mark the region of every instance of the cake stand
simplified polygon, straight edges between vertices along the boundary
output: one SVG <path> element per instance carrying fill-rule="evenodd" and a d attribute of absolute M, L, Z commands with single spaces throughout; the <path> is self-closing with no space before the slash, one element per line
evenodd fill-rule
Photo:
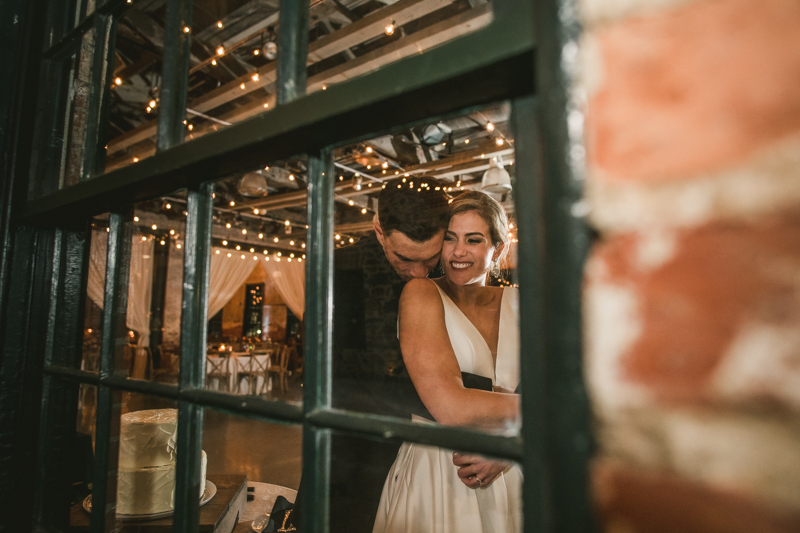
<path fill-rule="evenodd" d="M 122 521 L 145 520 L 151 520 L 168 517 L 174 515 L 174 510 L 170 510 L 157 513 L 143 514 L 116 514 L 116 518 Z M 199 505 L 202 506 L 209 502 L 217 492 L 217 488 L 213 482 L 206 480 L 205 490 L 200 499 Z M 90 494 L 83 500 L 83 507 L 87 512 L 91 513 L 92 507 L 92 495 Z"/>

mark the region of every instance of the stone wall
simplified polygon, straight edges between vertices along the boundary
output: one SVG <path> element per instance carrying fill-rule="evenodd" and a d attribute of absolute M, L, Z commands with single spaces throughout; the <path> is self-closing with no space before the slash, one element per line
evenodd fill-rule
<path fill-rule="evenodd" d="M 584 29 L 579 92 L 587 95 L 586 126 L 588 169 L 586 192 L 591 208 L 590 221 L 601 233 L 587 263 L 585 280 L 586 368 L 600 449 L 593 468 L 594 492 L 605 532 L 800 532 L 800 3 L 794 0 L 581 0 Z"/>

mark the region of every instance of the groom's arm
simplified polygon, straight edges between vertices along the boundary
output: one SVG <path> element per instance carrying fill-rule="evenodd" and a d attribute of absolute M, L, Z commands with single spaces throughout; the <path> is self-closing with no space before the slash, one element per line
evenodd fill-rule
<path fill-rule="evenodd" d="M 458 468 L 457 473 L 462 482 L 467 486 L 474 489 L 485 487 L 493 483 L 503 471 L 510 466 L 510 463 L 506 462 L 487 459 L 479 455 L 469 454 L 461 454 L 456 451 L 453 455 L 453 464 Z"/>

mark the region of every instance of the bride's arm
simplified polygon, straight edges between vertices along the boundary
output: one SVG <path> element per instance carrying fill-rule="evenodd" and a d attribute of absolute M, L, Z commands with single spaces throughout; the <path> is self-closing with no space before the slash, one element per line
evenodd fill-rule
<path fill-rule="evenodd" d="M 493 427 L 502 427 L 518 418 L 519 410 L 519 395 L 507 394 L 464 388 L 461 372 L 447 333 L 444 317 L 444 307 L 437 289 L 431 281 L 426 279 L 415 279 L 407 283 L 401 296 L 399 310 L 399 331 L 402 354 L 407 370 L 422 401 L 436 421 L 445 425 Z"/>

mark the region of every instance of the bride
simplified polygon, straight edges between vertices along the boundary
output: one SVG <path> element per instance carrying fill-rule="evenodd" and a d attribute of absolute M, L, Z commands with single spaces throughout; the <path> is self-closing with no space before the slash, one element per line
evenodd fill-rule
<path fill-rule="evenodd" d="M 445 276 L 437 279 L 413 279 L 405 286 L 400 300 L 399 319 L 399 337 L 404 361 L 419 396 L 436 422 L 447 425 L 494 429 L 508 428 L 515 424 L 519 415 L 518 395 L 512 393 L 518 383 L 519 342 L 516 289 L 486 286 L 488 275 L 507 252 L 508 226 L 506 215 L 499 203 L 481 192 L 468 191 L 455 198 L 450 205 L 450 220 L 441 255 Z M 384 486 L 373 533 L 453 533 L 488 532 L 507 533 L 521 531 L 521 473 L 518 467 L 488 461 L 462 480 L 453 464 L 453 450 L 405 442 L 400 449 Z M 489 384 L 482 390 L 466 387 L 465 382 L 475 381 L 470 374 L 480 376 Z"/>

